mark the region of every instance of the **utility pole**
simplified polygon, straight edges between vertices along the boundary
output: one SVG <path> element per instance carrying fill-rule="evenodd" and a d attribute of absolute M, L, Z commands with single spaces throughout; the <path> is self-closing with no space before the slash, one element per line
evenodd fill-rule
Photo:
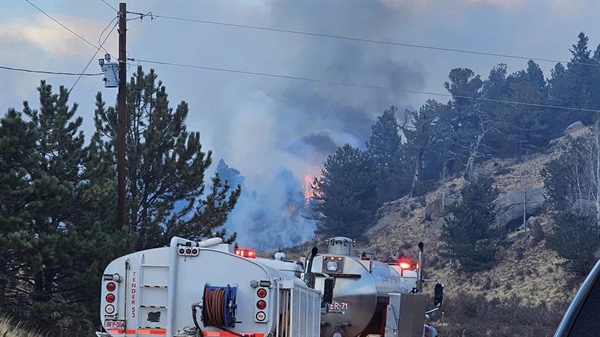
<path fill-rule="evenodd" d="M 126 64 L 127 59 L 126 52 L 126 3 L 119 3 L 119 59 L 119 78 L 117 104 L 117 112 L 118 116 L 117 129 L 117 191 L 118 195 L 117 204 L 117 227 L 119 231 L 125 227 L 126 213 L 126 164 L 125 160 L 126 148 L 126 126 L 127 120 L 126 97 L 127 71 Z"/>

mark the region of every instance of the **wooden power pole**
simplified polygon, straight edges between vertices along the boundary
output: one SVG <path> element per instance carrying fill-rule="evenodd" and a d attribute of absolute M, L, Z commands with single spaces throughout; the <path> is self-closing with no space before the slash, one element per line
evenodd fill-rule
<path fill-rule="evenodd" d="M 118 118 L 117 127 L 117 190 L 118 195 L 117 204 L 117 228 L 120 230 L 125 227 L 126 217 L 126 163 L 125 159 L 126 149 L 126 133 L 127 119 L 126 98 L 127 72 L 126 63 L 127 59 L 126 52 L 126 3 L 120 3 L 119 6 L 119 63 L 119 81 L 118 86 L 117 109 Z"/>

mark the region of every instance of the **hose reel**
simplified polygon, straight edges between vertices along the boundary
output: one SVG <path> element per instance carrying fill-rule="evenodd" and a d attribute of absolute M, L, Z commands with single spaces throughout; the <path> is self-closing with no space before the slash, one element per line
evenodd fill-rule
<path fill-rule="evenodd" d="M 237 307 L 236 300 L 237 287 L 232 287 L 228 284 L 226 287 L 210 286 L 208 283 L 204 285 L 202 312 L 202 320 L 205 327 L 210 326 L 221 328 L 234 328 L 236 321 L 236 311 Z"/>

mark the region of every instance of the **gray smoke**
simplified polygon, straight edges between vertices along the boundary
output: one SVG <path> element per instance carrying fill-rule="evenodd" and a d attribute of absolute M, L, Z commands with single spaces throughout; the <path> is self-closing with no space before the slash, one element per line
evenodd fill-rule
<path fill-rule="evenodd" d="M 315 223 L 303 217 L 311 212 L 305 207 L 303 192 L 306 188 L 306 181 L 320 175 L 323 163 L 338 147 L 346 143 L 363 148 L 371 133 L 371 127 L 381 113 L 391 105 L 396 105 L 400 111 L 412 107 L 402 102 L 406 96 L 402 89 L 422 90 L 425 85 L 422 67 L 417 62 L 409 61 L 395 48 L 336 39 L 292 35 L 287 37 L 301 45 L 291 49 L 301 51 L 284 55 L 289 59 L 287 74 L 333 82 L 339 82 L 386 88 L 374 89 L 301 81 L 278 82 L 277 86 L 263 86 L 255 92 L 242 108 L 238 108 L 236 115 L 244 122 L 236 121 L 235 125 L 244 124 L 244 128 L 233 127 L 232 136 L 239 139 L 234 142 L 226 161 L 248 178 L 247 191 L 231 215 L 227 227 L 237 232 L 239 245 L 254 246 L 262 251 L 286 247 L 308 240 L 314 236 Z M 351 36 L 381 40 L 391 40 L 396 33 L 402 30 L 402 23 L 387 9 L 377 2 L 360 3 L 303 1 L 299 2 L 273 2 L 271 10 L 272 26 L 304 31 Z M 251 136 L 246 132 L 262 126 L 262 130 Z M 252 153 L 243 152 L 245 148 L 253 148 Z"/>

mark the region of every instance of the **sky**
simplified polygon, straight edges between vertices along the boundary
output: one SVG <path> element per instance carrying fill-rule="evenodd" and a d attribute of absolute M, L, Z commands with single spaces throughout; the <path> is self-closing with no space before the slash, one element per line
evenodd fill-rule
<path fill-rule="evenodd" d="M 527 58 L 569 61 L 571 47 L 580 31 L 586 32 L 591 51 L 600 43 L 600 0 L 541 1 L 529 0 L 396 1 L 330 0 L 258 1 L 242 0 L 198 1 L 140 0 L 127 2 L 127 11 L 139 13 L 152 13 L 152 17 L 128 13 L 127 52 L 130 60 L 129 75 L 140 65 L 147 71 L 153 67 L 166 88 L 173 107 L 182 100 L 189 103 L 188 130 L 200 132 L 203 149 L 213 151 L 214 164 L 221 158 L 244 175 L 249 189 L 272 196 L 273 205 L 266 201 L 261 207 L 280 208 L 286 205 L 276 203 L 285 192 L 277 177 L 295 176 L 298 184 L 303 184 L 305 177 L 319 175 L 326 157 L 346 142 L 363 148 L 378 115 L 393 104 L 401 111 L 418 109 L 428 99 L 448 101 L 444 87 L 449 71 L 458 67 L 470 68 L 485 79 L 496 64 L 507 63 L 509 74 L 526 68 Z M 93 57 L 100 42 L 113 27 L 119 2 L 112 0 L 28 0 L 0 0 L 0 66 L 45 71 L 81 73 L 91 59 L 86 73 L 100 73 L 98 62 L 104 51 Z M 104 87 L 101 76 L 83 76 L 74 86 L 77 76 L 46 75 L 0 69 L 0 110 L 4 114 L 10 106 L 20 110 L 25 99 L 37 106 L 37 87 L 42 78 L 52 85 L 72 88 L 70 101 L 79 103 L 78 114 L 84 118 L 83 130 L 88 138 L 93 132 L 94 97 L 100 90 L 108 104 L 114 104 L 118 90 Z M 118 34 L 115 28 L 103 46 L 115 59 L 118 55 Z M 261 27 L 309 33 L 314 35 L 288 33 L 222 25 L 218 23 Z M 547 78 L 556 63 L 538 60 Z M 39 11 L 33 4 L 92 44 L 87 43 Z M 149 63 L 154 61 L 218 69 L 222 71 Z M 314 34 L 397 43 L 378 43 L 318 36 Z M 524 58 L 484 55 L 477 53 L 512 55 Z M 288 77 L 260 76 L 242 72 L 260 73 Z M 472 53 L 447 51 L 439 49 L 464 50 Z"/>

